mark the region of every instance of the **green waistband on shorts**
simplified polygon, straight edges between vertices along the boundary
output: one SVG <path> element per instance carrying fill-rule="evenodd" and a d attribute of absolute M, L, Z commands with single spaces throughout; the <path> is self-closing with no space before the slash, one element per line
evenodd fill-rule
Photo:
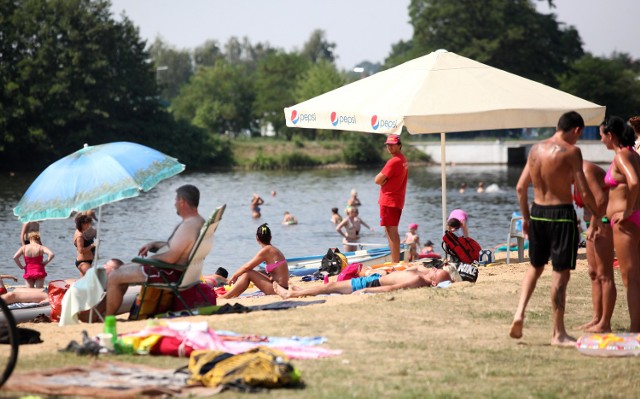
<path fill-rule="evenodd" d="M 577 223 L 577 220 L 573 219 L 557 219 L 543 218 L 531 216 L 530 219 L 532 220 L 548 222 L 562 222 Z"/>

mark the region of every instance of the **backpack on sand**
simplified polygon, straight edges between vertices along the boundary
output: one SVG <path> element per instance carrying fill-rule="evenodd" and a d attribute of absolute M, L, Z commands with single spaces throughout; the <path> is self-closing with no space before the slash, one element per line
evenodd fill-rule
<path fill-rule="evenodd" d="M 469 264 L 473 263 L 475 261 L 479 261 L 479 255 L 482 247 L 474 240 L 468 237 L 460 237 L 449 231 L 446 231 L 443 237 L 442 248 L 448 254 L 456 261 Z"/>
<path fill-rule="evenodd" d="M 202 385 L 212 387 L 221 386 L 247 392 L 254 392 L 261 389 L 268 388 L 288 387 L 297 385 L 301 383 L 300 373 L 288 360 L 285 354 L 277 350 L 263 346 L 259 346 L 248 351 L 235 355 L 221 351 L 205 350 L 198 350 L 191 353 L 188 368 L 190 375 L 187 385 Z"/>

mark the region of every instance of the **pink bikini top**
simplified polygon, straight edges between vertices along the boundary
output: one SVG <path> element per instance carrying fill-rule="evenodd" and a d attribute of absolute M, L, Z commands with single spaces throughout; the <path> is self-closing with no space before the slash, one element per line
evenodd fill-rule
<path fill-rule="evenodd" d="M 271 264 L 267 264 L 265 267 L 265 271 L 269 274 L 279 266 L 286 263 L 286 259 L 282 259 L 284 260 L 281 260 Z"/>
<path fill-rule="evenodd" d="M 608 187 L 613 188 L 620 184 L 621 183 L 614 179 L 611 174 L 611 170 L 614 164 L 613 160 L 606 173 L 604 180 L 604 182 Z M 636 152 L 634 148 L 631 146 L 626 147 L 626 148 L 633 152 Z"/>

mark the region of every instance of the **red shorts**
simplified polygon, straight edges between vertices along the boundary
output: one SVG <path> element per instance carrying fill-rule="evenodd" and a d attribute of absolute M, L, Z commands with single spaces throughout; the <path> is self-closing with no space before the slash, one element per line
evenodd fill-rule
<path fill-rule="evenodd" d="M 7 293 L 7 289 L 4 287 L 0 287 L 0 295 L 6 294 Z"/>
<path fill-rule="evenodd" d="M 182 273 L 176 270 L 168 270 L 160 269 L 150 265 L 142 265 L 142 271 L 148 279 L 148 282 L 159 283 L 174 282 L 178 281 L 182 274 Z"/>
<path fill-rule="evenodd" d="M 380 205 L 380 226 L 398 226 L 402 212 L 402 209 L 393 207 L 389 207 Z"/>

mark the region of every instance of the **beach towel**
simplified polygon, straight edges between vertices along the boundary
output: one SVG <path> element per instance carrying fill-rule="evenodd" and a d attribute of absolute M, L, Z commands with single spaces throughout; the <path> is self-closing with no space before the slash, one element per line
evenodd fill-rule
<path fill-rule="evenodd" d="M 86 366 L 74 366 L 43 371 L 31 370 L 19 373 L 14 373 L 2 388 L 2 392 L 27 392 L 34 394 L 57 396 L 81 396 L 102 398 L 176 397 L 209 396 L 216 394 L 220 389 L 201 387 L 187 387 L 185 374 L 176 374 L 174 369 L 161 369 L 138 364 L 98 361 Z"/>
<path fill-rule="evenodd" d="M 106 271 L 103 267 L 93 267 L 88 269 L 84 276 L 71 285 L 63 297 L 59 325 L 61 326 L 78 324 L 78 314 L 82 311 L 91 309 L 100 303 L 104 296 L 107 278 Z"/>
<path fill-rule="evenodd" d="M 166 341 L 162 344 L 171 353 L 157 353 L 159 354 L 177 356 L 187 356 L 194 350 L 215 350 L 238 354 L 252 349 L 260 345 L 265 345 L 280 350 L 293 359 L 312 359 L 338 355 L 342 351 L 316 347 L 308 343 L 313 342 L 317 344 L 326 341 L 322 339 L 316 339 L 312 341 L 303 341 L 296 339 L 277 338 L 255 335 L 220 335 L 208 327 L 208 322 L 167 322 L 162 325 L 149 326 L 137 332 L 126 334 L 121 337 L 125 343 L 133 345 L 134 350 L 138 350 L 140 342 L 149 342 L 156 341 L 149 347 L 143 348 L 145 352 L 155 353 L 160 347 L 156 348 L 161 342 Z"/>

